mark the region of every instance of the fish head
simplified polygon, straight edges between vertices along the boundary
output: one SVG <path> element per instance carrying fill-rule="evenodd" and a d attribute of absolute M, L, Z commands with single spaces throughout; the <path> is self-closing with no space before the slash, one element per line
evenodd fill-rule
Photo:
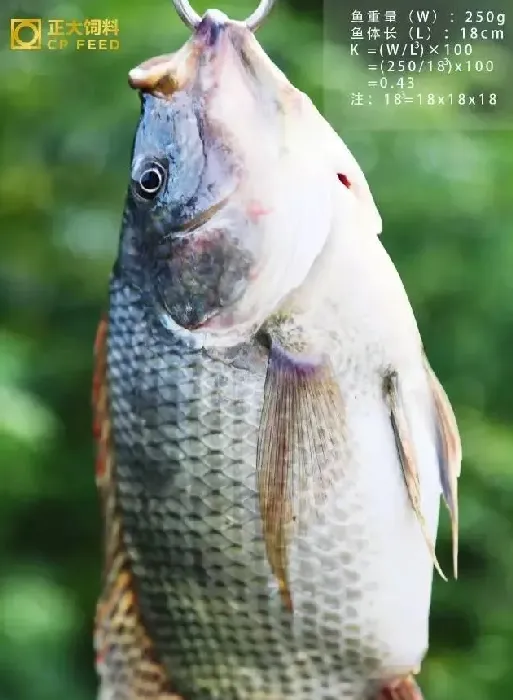
<path fill-rule="evenodd" d="M 331 200 L 340 183 L 319 147 L 312 124 L 312 104 L 308 97 L 294 87 L 264 52 L 251 31 L 242 23 L 228 20 L 221 12 L 208 11 L 186 44 L 176 53 L 151 59 L 129 72 L 129 83 L 141 92 L 142 112 L 135 139 L 121 246 L 126 269 L 137 270 L 142 284 L 164 317 L 191 333 L 207 335 L 214 344 L 227 345 L 248 339 L 289 294 L 303 282 L 329 235 L 331 220 Z"/>

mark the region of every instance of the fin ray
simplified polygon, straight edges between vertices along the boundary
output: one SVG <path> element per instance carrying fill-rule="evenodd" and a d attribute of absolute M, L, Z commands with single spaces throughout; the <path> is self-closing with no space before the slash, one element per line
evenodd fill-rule
<path fill-rule="evenodd" d="M 398 377 L 396 372 L 389 372 L 384 379 L 384 389 L 385 399 L 389 410 L 392 429 L 410 503 L 419 523 L 435 567 L 440 576 L 447 582 L 447 579 L 440 566 L 436 556 L 434 543 L 428 531 L 426 522 L 421 509 L 420 479 L 416 460 L 409 430 L 407 418 L 404 412 L 399 392 Z"/>
<path fill-rule="evenodd" d="M 292 532 L 298 529 L 325 498 L 327 489 L 333 480 L 333 468 L 338 456 L 344 428 L 344 413 L 342 399 L 329 362 L 326 358 L 312 359 L 296 357 L 285 350 L 276 340 L 271 343 L 257 449 L 257 475 L 260 506 L 264 535 L 269 562 L 278 582 L 283 601 L 288 609 L 292 610 L 292 601 L 288 578 L 288 549 Z"/>
<path fill-rule="evenodd" d="M 460 436 L 455 416 L 450 402 L 441 384 L 431 368 L 427 359 L 424 354 L 424 363 L 433 398 L 435 417 L 435 424 L 440 475 L 443 496 L 450 515 L 451 520 L 454 578 L 458 577 L 458 550 L 459 528 L 458 489 L 458 479 L 461 473 L 462 450 Z"/>

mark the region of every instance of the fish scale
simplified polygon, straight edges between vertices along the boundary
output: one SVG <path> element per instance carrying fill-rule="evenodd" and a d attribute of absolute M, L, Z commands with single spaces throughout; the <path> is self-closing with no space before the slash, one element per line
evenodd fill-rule
<path fill-rule="evenodd" d="M 239 700 L 260 697 L 309 698 L 312 692 L 323 700 L 359 697 L 380 678 L 375 639 L 362 637 L 361 581 L 356 546 L 363 545 L 368 556 L 368 541 L 359 539 L 360 521 L 365 522 L 365 510 L 355 482 L 345 481 L 343 522 L 327 522 L 315 552 L 298 550 L 299 569 L 292 574 L 312 601 L 324 600 L 325 610 L 310 601 L 303 604 L 301 622 L 294 631 L 290 617 L 282 608 L 266 558 L 258 511 L 255 476 L 256 446 L 266 368 L 261 357 L 251 373 L 191 348 L 155 323 L 139 296 L 115 280 L 112 284 L 108 350 L 111 392 L 110 409 L 114 425 L 117 503 L 121 514 L 124 542 L 130 559 L 143 619 L 173 682 L 175 691 L 193 699 L 233 698 Z M 345 588 L 341 590 L 335 559 L 346 565 Z M 340 628 L 341 609 L 347 621 Z M 372 618 L 372 605 L 366 612 Z"/>
<path fill-rule="evenodd" d="M 216 675 L 233 656 L 236 669 L 256 660 L 261 646 L 257 638 L 266 636 L 266 623 L 272 636 L 274 610 L 267 610 L 270 572 L 258 532 L 254 459 L 265 367 L 258 378 L 236 369 L 235 374 L 244 373 L 246 381 L 241 387 L 228 364 L 203 357 L 201 353 L 163 336 L 162 328 L 151 328 L 140 302 L 122 290 L 111 292 L 109 347 L 111 395 L 110 403 L 115 429 L 117 499 L 122 516 L 125 545 L 130 555 L 142 608 L 146 611 L 148 628 L 160 642 L 180 692 L 177 670 L 186 667 L 188 674 L 213 686 L 226 682 L 225 674 L 216 682 Z M 263 666 L 281 649 L 278 641 L 264 657 Z M 212 650 L 216 648 L 225 661 L 212 663 Z M 180 460 L 180 473 L 174 476 L 172 459 Z M 255 396 L 256 402 L 242 401 L 242 394 Z M 189 631 L 183 639 L 176 632 L 181 629 Z M 165 429 L 170 426 L 175 434 L 173 439 Z M 252 559 L 250 570 L 242 563 Z M 259 635 L 251 644 L 255 629 Z"/>

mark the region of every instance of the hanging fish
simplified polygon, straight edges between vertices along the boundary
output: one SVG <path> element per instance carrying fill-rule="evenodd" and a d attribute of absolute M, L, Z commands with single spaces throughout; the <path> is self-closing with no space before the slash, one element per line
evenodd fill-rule
<path fill-rule="evenodd" d="M 130 85 L 140 93 L 142 109 L 135 139 L 118 255 L 110 281 L 109 309 L 98 330 L 94 387 L 95 434 L 98 442 L 97 475 L 105 527 L 105 572 L 94 632 L 101 700 L 415 700 L 422 697 L 414 679 L 428 647 L 428 624 L 440 496 L 445 497 L 452 519 L 457 554 L 457 483 L 462 451 L 453 411 L 424 354 L 414 315 L 398 274 L 380 241 L 381 220 L 364 175 L 352 155 L 305 94 L 296 89 L 269 59 L 253 35 L 273 4 L 265 0 L 246 22 L 235 22 L 213 9 L 200 18 L 185 1 L 174 0 L 178 12 L 193 34 L 178 52 L 151 59 L 129 72 Z"/>

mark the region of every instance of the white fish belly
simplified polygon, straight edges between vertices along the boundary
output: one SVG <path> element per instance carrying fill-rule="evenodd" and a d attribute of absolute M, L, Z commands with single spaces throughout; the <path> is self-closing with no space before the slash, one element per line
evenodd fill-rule
<path fill-rule="evenodd" d="M 428 623 L 433 572 L 432 560 L 419 525 L 409 502 L 387 410 L 381 396 L 353 397 L 347 392 L 347 457 L 337 468 L 338 476 L 317 518 L 312 514 L 305 516 L 290 551 L 290 586 L 293 599 L 295 623 L 299 636 L 316 637 L 319 650 L 324 652 L 324 659 L 332 658 L 334 668 L 347 667 L 355 674 L 379 679 L 417 670 L 428 647 Z M 410 424 L 420 471 L 423 513 L 431 536 L 435 541 L 438 522 L 440 491 L 437 461 L 432 438 L 419 412 L 417 423 L 414 416 Z M 347 657 L 348 663 L 340 664 L 341 657 Z"/>

